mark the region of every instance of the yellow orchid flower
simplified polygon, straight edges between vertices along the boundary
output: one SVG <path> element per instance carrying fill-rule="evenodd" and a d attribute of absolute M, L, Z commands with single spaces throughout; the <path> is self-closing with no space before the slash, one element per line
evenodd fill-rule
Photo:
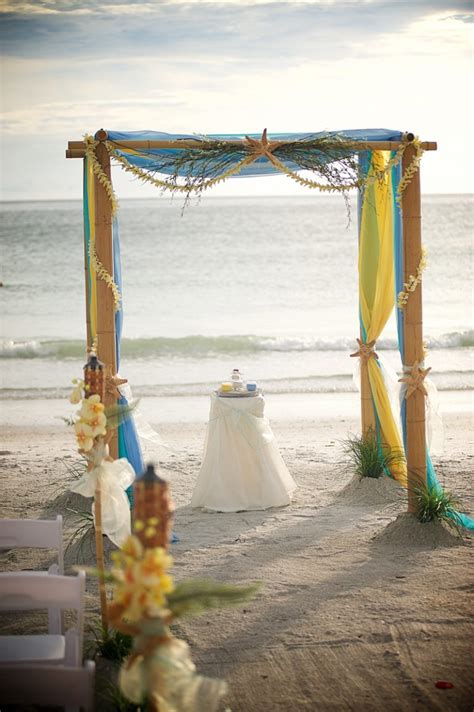
<path fill-rule="evenodd" d="M 75 429 L 76 437 L 80 450 L 87 452 L 91 450 L 94 443 L 92 433 L 92 428 L 86 423 L 80 421 L 74 424 Z"/>
<path fill-rule="evenodd" d="M 75 386 L 70 395 L 69 401 L 73 404 L 77 404 L 81 402 L 82 396 L 82 390 L 84 386 L 84 381 L 76 379 L 73 379 L 72 382 Z"/>
<path fill-rule="evenodd" d="M 123 617 L 130 621 L 136 621 L 147 616 L 159 616 L 166 603 L 165 595 L 174 589 L 173 578 L 165 572 L 174 562 L 163 548 L 145 549 L 137 537 L 131 536 L 124 544 L 121 551 L 113 553 L 112 558 L 115 566 L 112 570 L 112 574 L 115 580 L 115 600 L 124 607 Z"/>
<path fill-rule="evenodd" d="M 69 400 L 71 404 L 77 404 L 81 402 L 82 396 L 82 391 L 81 387 L 77 387 L 72 390 Z"/>
<path fill-rule="evenodd" d="M 85 421 L 88 422 L 96 416 L 104 411 L 104 405 L 100 401 L 100 396 L 96 394 L 86 399 L 83 400 L 81 409 L 79 412 L 80 417 Z"/>
<path fill-rule="evenodd" d="M 135 559 L 142 558 L 144 550 L 142 545 L 138 537 L 134 536 L 130 536 L 123 545 L 120 552 L 117 552 L 119 555 L 123 553 L 124 555 L 129 556 Z"/>
<path fill-rule="evenodd" d="M 94 438 L 98 436 L 106 434 L 106 425 L 107 421 L 106 417 L 103 413 L 99 413 L 87 420 L 87 424 L 92 428 L 92 437 Z"/>

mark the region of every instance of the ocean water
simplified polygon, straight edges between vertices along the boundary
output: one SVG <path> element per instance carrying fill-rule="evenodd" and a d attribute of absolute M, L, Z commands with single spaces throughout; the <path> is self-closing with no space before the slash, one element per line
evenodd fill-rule
<path fill-rule="evenodd" d="M 356 209 L 353 204 L 350 225 L 342 198 L 311 196 L 300 198 L 205 198 L 183 210 L 181 199 L 122 201 L 119 215 L 123 274 L 124 330 L 121 371 L 140 398 L 204 396 L 237 367 L 271 394 L 350 393 L 356 389 L 352 377 L 355 359 L 348 358 L 358 334 Z M 1 209 L 1 287 L 0 398 L 18 401 L 66 396 L 72 378 L 80 376 L 84 358 L 84 282 L 81 202 L 2 203 Z M 434 380 L 440 390 L 465 391 L 474 390 L 473 269 L 474 199 L 471 195 L 423 196 L 423 239 L 428 251 L 428 266 L 423 280 L 424 330 Z M 399 367 L 394 317 L 377 345 L 394 369 Z"/>

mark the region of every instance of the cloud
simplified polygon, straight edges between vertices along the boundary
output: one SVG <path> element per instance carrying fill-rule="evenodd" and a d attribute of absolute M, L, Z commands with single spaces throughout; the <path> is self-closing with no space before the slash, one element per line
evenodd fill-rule
<path fill-rule="evenodd" d="M 474 12 L 470 13 L 472 14 L 459 14 L 451 15 L 445 18 L 447 20 L 452 20 L 467 23 L 473 23 L 474 21 Z"/>
<path fill-rule="evenodd" d="M 471 132 L 470 53 L 469 2 L 441 0 L 402 2 L 375 0 L 338 2 L 324 1 L 224 2 L 171 0 L 167 2 L 89 1 L 76 0 L 25 2 L 4 1 L 0 29 L 3 36 L 2 90 L 4 147 L 12 175 L 19 169 L 22 146 L 47 145 L 56 157 L 57 189 L 61 189 L 65 142 L 102 127 L 125 130 L 151 129 L 175 132 L 259 132 L 267 125 L 270 132 L 332 130 L 370 126 L 414 130 L 427 139 L 440 141 L 435 165 L 448 161 L 436 179 L 440 183 L 455 180 L 462 191 L 470 163 L 463 158 Z M 38 194 L 43 195 L 44 162 L 33 148 L 28 166 Z M 456 107 L 457 135 L 452 133 L 452 106 Z"/>
<path fill-rule="evenodd" d="M 86 130 L 93 131 L 99 126 L 122 126 L 128 124 L 131 116 L 138 122 L 154 113 L 165 112 L 170 110 L 178 112 L 185 106 L 185 102 L 178 97 L 162 93 L 154 97 L 128 97 L 122 100 L 84 100 L 76 104 L 58 101 L 47 103 L 39 103 L 28 109 L 20 109 L 4 112 L 0 119 L 0 130 L 4 136 L 31 135 L 45 133 L 51 134 L 68 132 L 72 135 L 82 136 Z"/>
<path fill-rule="evenodd" d="M 79 0 L 46 1 L 34 3 L 8 1 L 4 8 L 0 33 L 4 55 L 29 58 L 66 57 L 134 57 L 138 47 L 141 53 L 147 53 L 151 60 L 168 55 L 191 58 L 230 56 L 246 63 L 283 61 L 287 64 L 315 58 L 321 59 L 353 55 L 358 42 L 368 43 L 375 38 L 405 32 L 410 25 L 436 13 L 446 13 L 462 22 L 466 21 L 470 3 L 463 0 L 453 3 L 446 0 L 418 0 L 403 4 L 403 12 L 399 3 L 374 0 L 367 2 L 301 2 L 297 1 L 251 2 L 213 2 L 197 0 L 190 2 L 171 0 L 167 2 L 83 2 Z"/>
<path fill-rule="evenodd" d="M 69 14 L 73 13 L 104 14 L 117 13 L 126 14 L 133 13 L 137 14 L 154 12 L 161 8 L 167 7 L 206 6 L 219 7 L 232 6 L 239 7 L 265 5 L 269 7 L 279 5 L 294 6 L 309 5 L 336 9 L 340 11 L 352 6 L 371 6 L 377 9 L 393 7 L 400 9 L 400 0 L 220 0 L 151 0 L 147 2 L 142 0 L 30 0 L 3 0 L 0 12 L 6 13 L 29 14 Z M 449 0 L 415 0 L 404 4 L 403 12 L 407 11 L 411 5 L 436 11 L 472 10 L 471 0 L 460 0 L 453 2 Z"/>

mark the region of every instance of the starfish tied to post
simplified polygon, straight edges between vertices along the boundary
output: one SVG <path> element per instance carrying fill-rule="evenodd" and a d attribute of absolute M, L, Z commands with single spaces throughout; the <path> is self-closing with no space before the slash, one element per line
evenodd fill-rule
<path fill-rule="evenodd" d="M 423 369 L 420 363 L 416 361 L 412 367 L 406 367 L 411 369 L 401 378 L 397 380 L 402 383 L 406 383 L 406 387 L 405 399 L 409 398 L 416 390 L 420 390 L 426 397 L 428 393 L 424 384 L 424 381 L 431 368 Z"/>
<path fill-rule="evenodd" d="M 367 362 L 373 356 L 377 361 L 379 357 L 375 351 L 375 345 L 376 341 L 374 340 L 365 344 L 361 339 L 357 338 L 356 340 L 359 345 L 359 350 L 351 354 L 350 353 L 350 357 L 359 357 L 362 361 Z"/>
<path fill-rule="evenodd" d="M 113 371 L 111 366 L 107 366 L 105 376 L 105 393 L 116 398 L 120 398 L 121 394 L 118 387 L 128 382 L 128 379 L 123 379 L 118 377 L 116 373 L 114 376 Z"/>

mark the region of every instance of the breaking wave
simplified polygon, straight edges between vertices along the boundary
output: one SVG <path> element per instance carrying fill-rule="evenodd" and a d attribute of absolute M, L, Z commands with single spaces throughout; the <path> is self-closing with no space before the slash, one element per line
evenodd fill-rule
<path fill-rule="evenodd" d="M 354 349 L 356 345 L 354 339 L 344 338 L 329 340 L 313 337 L 284 337 L 245 335 L 211 336 L 196 335 L 176 338 L 162 337 L 150 338 L 122 339 L 122 356 L 129 359 L 138 358 L 157 358 L 164 356 L 194 357 L 199 356 L 215 356 L 221 354 L 241 354 L 262 352 L 349 351 Z M 83 358 L 85 349 L 83 340 L 37 340 L 21 341 L 5 340 L 0 343 L 0 358 L 45 359 L 49 358 L 59 360 Z M 428 349 L 441 349 L 474 347 L 474 330 L 449 333 L 435 338 L 427 338 Z M 397 350 L 396 339 L 382 339 L 377 342 L 378 349 Z"/>

